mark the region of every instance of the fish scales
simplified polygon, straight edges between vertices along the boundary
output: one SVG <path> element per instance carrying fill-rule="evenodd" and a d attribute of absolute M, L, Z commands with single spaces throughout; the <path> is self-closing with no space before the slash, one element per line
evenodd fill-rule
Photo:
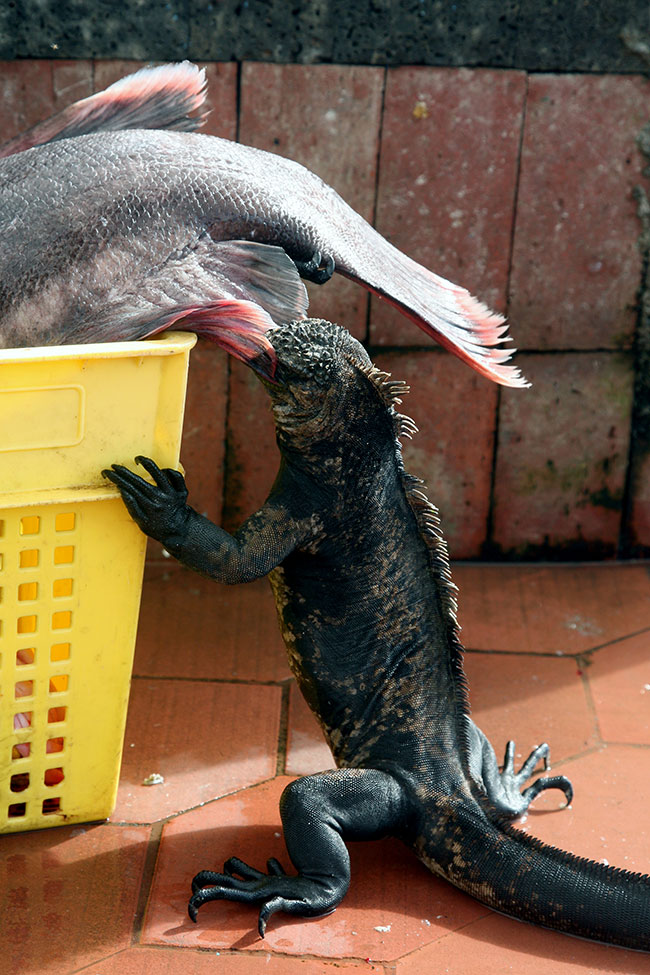
<path fill-rule="evenodd" d="M 254 148 L 189 131 L 168 131 L 194 127 L 201 122 L 188 116 L 203 103 L 205 78 L 194 66 L 185 64 L 145 70 L 74 106 L 0 150 L 0 262 L 0 347 L 138 339 L 171 326 L 188 328 L 211 337 L 242 358 L 260 363 L 260 351 L 273 349 L 265 335 L 271 325 L 306 316 L 308 301 L 300 276 L 323 283 L 336 270 L 392 303 L 425 331 L 483 375 L 506 385 L 526 385 L 517 368 L 505 364 L 513 350 L 502 349 L 506 328 L 502 316 L 494 314 L 461 287 L 444 280 L 395 249 L 320 178 L 296 162 Z M 166 129 L 132 127 L 140 122 Z M 130 96 L 135 107 L 124 110 Z"/>

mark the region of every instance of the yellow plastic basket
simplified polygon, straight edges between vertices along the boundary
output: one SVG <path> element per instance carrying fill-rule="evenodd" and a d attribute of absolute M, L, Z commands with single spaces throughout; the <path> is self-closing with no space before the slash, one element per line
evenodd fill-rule
<path fill-rule="evenodd" d="M 101 477 L 101 470 L 115 461 L 132 467 L 136 454 L 150 455 L 162 466 L 178 466 L 189 353 L 197 338 L 179 332 L 154 341 L 39 349 L 0 351 L 0 833 L 107 818 L 115 805 L 147 541 L 129 517 L 116 489 Z"/>

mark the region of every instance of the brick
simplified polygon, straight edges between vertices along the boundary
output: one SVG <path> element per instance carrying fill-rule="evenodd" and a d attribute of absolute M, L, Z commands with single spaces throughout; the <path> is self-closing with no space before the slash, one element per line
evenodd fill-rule
<path fill-rule="evenodd" d="M 636 547 L 641 549 L 641 554 L 650 553 L 650 453 L 639 459 L 634 479 L 632 497 L 630 526 L 632 544 Z"/>
<path fill-rule="evenodd" d="M 525 76 L 522 72 L 406 67 L 388 71 L 382 132 L 376 228 L 396 246 L 429 269 L 467 288 L 495 309 L 504 310 L 514 207 L 517 161 L 525 93 Z M 428 344 L 429 340 L 397 311 L 372 298 L 370 338 L 373 344 Z"/>
<path fill-rule="evenodd" d="M 76 100 L 87 96 L 92 91 L 91 80 L 92 74 L 91 61 L 69 62 L 55 62 L 44 60 L 0 62 L 0 130 L 4 142 L 40 121 L 44 120 Z"/>
<path fill-rule="evenodd" d="M 241 142 L 291 158 L 317 173 L 366 219 L 372 221 L 375 194 L 377 155 L 384 71 L 380 68 L 332 65 L 305 66 L 245 63 L 242 67 L 240 125 L 239 138 Z M 359 286 L 335 276 L 326 286 L 309 285 L 310 315 L 341 323 L 359 338 L 365 337 L 368 300 L 367 292 Z"/>
<path fill-rule="evenodd" d="M 633 378 L 631 356 L 621 353 L 559 353 L 551 356 L 522 354 L 517 358 L 523 371 L 534 383 L 531 390 L 504 390 L 502 394 L 495 480 L 494 543 L 502 553 L 535 557 L 553 549 L 572 555 L 596 557 L 615 554 L 619 532 L 628 448 Z"/>
<path fill-rule="evenodd" d="M 518 346 L 537 349 L 619 348 L 631 343 L 636 311 L 637 293 L 641 278 L 641 257 L 636 245 L 639 229 L 632 189 L 640 181 L 643 162 L 634 140 L 647 119 L 647 81 L 640 77 L 572 75 L 532 76 L 530 76 L 513 252 L 509 313 Z"/>
<path fill-rule="evenodd" d="M 223 499 L 223 469 L 225 453 L 225 430 L 228 387 L 228 355 L 209 341 L 200 341 L 191 352 L 183 435 L 181 460 L 187 473 L 187 482 L 190 493 L 189 502 L 198 511 L 218 523 L 221 518 Z"/>
<path fill-rule="evenodd" d="M 400 409 L 413 418 L 420 430 L 411 441 L 404 440 L 404 464 L 408 471 L 424 479 L 430 500 L 440 509 L 443 531 L 453 558 L 477 557 L 486 538 L 497 397 L 497 387 L 479 376 L 454 357 L 434 350 L 382 353 L 374 357 L 377 366 L 410 383 L 411 389 Z"/>
<path fill-rule="evenodd" d="M 227 437 L 227 457 L 224 514 L 223 526 L 231 532 L 237 529 L 245 519 L 262 505 L 268 494 L 278 470 L 280 458 L 275 439 L 275 430 L 271 415 L 268 395 L 251 369 L 237 360 L 231 360 Z"/>

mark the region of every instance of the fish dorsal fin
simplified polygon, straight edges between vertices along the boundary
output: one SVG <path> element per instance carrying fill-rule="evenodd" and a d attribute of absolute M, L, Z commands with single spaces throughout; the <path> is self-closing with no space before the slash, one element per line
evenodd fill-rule
<path fill-rule="evenodd" d="M 0 157 L 5 157 L 41 144 L 95 132 L 139 128 L 172 129 L 192 132 L 203 124 L 207 113 L 196 114 L 204 103 L 206 92 L 205 70 L 186 61 L 180 63 L 144 68 L 119 80 L 104 90 L 74 103 L 55 115 L 0 146 Z"/>

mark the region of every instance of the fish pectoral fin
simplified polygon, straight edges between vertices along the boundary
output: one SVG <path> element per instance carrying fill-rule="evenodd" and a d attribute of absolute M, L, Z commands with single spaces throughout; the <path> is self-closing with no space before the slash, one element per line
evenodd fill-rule
<path fill-rule="evenodd" d="M 207 271 L 214 269 L 243 295 L 256 303 L 267 312 L 276 324 L 286 322 L 305 317 L 309 302 L 307 292 L 294 263 L 282 247 L 243 240 L 211 242 L 200 261 Z"/>
<path fill-rule="evenodd" d="M 249 364 L 254 364 L 258 372 L 270 379 L 274 376 L 276 358 L 274 350 L 266 334 L 267 330 L 273 326 L 273 322 L 267 312 L 252 301 L 229 298 L 222 298 L 199 304 L 190 304 L 169 309 L 156 318 L 148 321 L 149 329 L 143 337 L 148 337 L 170 328 L 183 331 L 191 331 L 214 342 L 234 356 Z"/>

